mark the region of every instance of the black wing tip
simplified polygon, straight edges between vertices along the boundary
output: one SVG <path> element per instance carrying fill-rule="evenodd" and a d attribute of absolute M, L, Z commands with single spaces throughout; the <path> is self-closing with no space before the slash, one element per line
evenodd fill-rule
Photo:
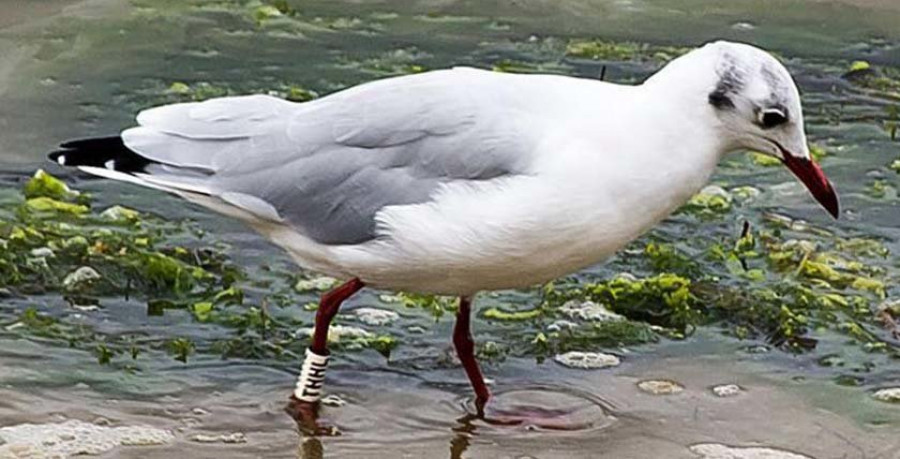
<path fill-rule="evenodd" d="M 48 159 L 62 166 L 82 166 L 103 167 L 125 172 L 136 172 L 141 171 L 152 162 L 136 153 L 125 145 L 121 136 L 108 136 L 106 137 L 84 138 L 67 141 L 61 144 L 58 149 L 48 154 Z"/>
<path fill-rule="evenodd" d="M 79 150 L 100 147 L 107 149 L 111 147 L 120 147 L 125 148 L 125 146 L 121 136 L 108 136 L 106 137 L 97 137 L 76 139 L 67 141 L 60 144 L 60 148 L 64 150 Z"/>
<path fill-rule="evenodd" d="M 67 151 L 65 150 L 57 150 L 48 154 L 47 157 L 50 161 L 54 162 L 62 166 L 65 166 L 66 159 L 66 155 Z"/>

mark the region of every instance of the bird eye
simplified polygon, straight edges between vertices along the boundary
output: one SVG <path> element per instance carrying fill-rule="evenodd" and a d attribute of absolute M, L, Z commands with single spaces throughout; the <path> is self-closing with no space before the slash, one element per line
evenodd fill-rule
<path fill-rule="evenodd" d="M 770 129 L 786 123 L 788 121 L 787 114 L 781 108 L 770 108 L 763 110 L 760 114 L 759 124 L 765 129 Z"/>

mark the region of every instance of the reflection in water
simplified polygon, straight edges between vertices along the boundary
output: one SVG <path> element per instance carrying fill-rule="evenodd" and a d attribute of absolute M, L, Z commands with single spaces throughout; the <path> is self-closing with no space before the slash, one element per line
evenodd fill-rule
<path fill-rule="evenodd" d="M 317 437 L 311 436 L 302 436 L 305 434 L 301 434 L 301 440 L 298 457 L 300 459 L 322 459 L 324 456 L 324 449 L 321 441 Z"/>
<path fill-rule="evenodd" d="M 461 459 L 471 446 L 473 438 L 479 435 L 489 435 L 499 438 L 517 437 L 523 434 L 538 438 L 557 433 L 572 433 L 582 431 L 597 431 L 613 425 L 618 418 L 612 414 L 609 403 L 590 392 L 567 387 L 560 387 L 553 385 L 534 385 L 496 391 L 483 412 L 478 413 L 471 398 L 457 398 L 455 408 L 466 413 L 457 418 L 449 430 L 452 434 L 450 438 L 449 449 L 451 459 Z M 325 426 L 319 418 L 315 420 L 312 428 L 310 422 L 311 418 L 296 418 L 297 406 L 291 406 L 287 411 L 298 423 L 301 438 L 299 452 L 301 459 L 322 457 L 324 449 L 322 438 L 342 435 L 337 428 Z M 419 423 L 414 417 L 403 419 L 384 418 L 393 427 L 398 427 L 405 422 Z M 422 434 L 428 434 L 429 426 L 426 422 L 413 427 L 420 429 Z"/>
<path fill-rule="evenodd" d="M 454 435 L 450 442 L 450 459 L 461 459 L 463 454 L 468 448 L 470 444 L 470 437 L 475 435 L 476 427 L 474 423 L 474 417 L 468 414 L 457 420 L 458 425 L 452 428 Z"/>

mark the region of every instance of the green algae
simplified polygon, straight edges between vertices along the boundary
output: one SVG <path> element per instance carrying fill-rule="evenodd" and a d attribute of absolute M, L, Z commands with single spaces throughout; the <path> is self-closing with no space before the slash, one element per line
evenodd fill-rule
<path fill-rule="evenodd" d="M 319 97 L 318 93 L 309 89 L 295 85 L 291 85 L 286 88 L 283 98 L 293 102 L 304 102 L 315 99 Z"/>
<path fill-rule="evenodd" d="M 876 179 L 869 184 L 865 191 L 867 195 L 877 199 L 885 198 L 888 194 L 890 187 L 887 181 L 882 179 Z"/>
<path fill-rule="evenodd" d="M 438 295 L 418 294 L 399 292 L 394 295 L 381 295 L 380 299 L 387 303 L 391 303 L 400 304 L 408 308 L 421 309 L 430 312 L 434 319 L 438 321 L 447 311 L 456 311 L 458 307 L 456 298 Z"/>
<path fill-rule="evenodd" d="M 510 321 L 524 321 L 538 318 L 543 312 L 540 308 L 518 311 L 510 311 L 500 308 L 494 307 L 486 310 L 482 313 L 482 317 L 489 320 Z"/>
<path fill-rule="evenodd" d="M 658 272 L 670 272 L 683 275 L 699 274 L 700 267 L 697 262 L 670 244 L 659 242 L 650 242 L 645 245 L 643 255 L 649 262 L 652 268 Z"/>
<path fill-rule="evenodd" d="M 342 63 L 337 67 L 349 70 L 355 70 L 371 76 L 382 77 L 412 74 L 424 72 L 427 68 L 424 62 L 430 59 L 431 55 L 414 47 L 396 49 L 382 53 L 376 56 L 359 60 L 358 59 L 344 58 Z"/>
<path fill-rule="evenodd" d="M 770 167 L 781 166 L 782 164 L 781 160 L 777 158 L 767 154 L 756 152 L 750 152 L 749 155 L 753 164 L 764 167 Z M 814 161 L 820 161 L 831 154 L 823 147 L 816 144 L 809 144 L 809 149 L 810 155 Z"/>
<path fill-rule="evenodd" d="M 270 5 L 260 5 L 252 10 L 252 17 L 256 24 L 261 26 L 267 21 L 276 18 L 284 16 L 284 15 L 279 9 L 274 6 Z"/>
<path fill-rule="evenodd" d="M 858 88 L 866 91 L 872 95 L 890 100 L 900 100 L 900 69 L 886 66 L 875 66 L 863 61 L 858 61 L 851 64 L 849 69 L 842 77 L 850 82 Z"/>
<path fill-rule="evenodd" d="M 187 363 L 189 356 L 194 353 L 196 346 L 190 339 L 182 338 L 178 338 L 168 342 L 168 352 L 177 360 L 183 363 Z"/>
<path fill-rule="evenodd" d="M 292 7 L 288 1 L 284 0 L 270 0 L 262 3 L 257 1 L 250 2 L 248 6 L 251 18 L 258 27 L 265 25 L 269 21 L 284 17 L 296 17 L 300 13 Z"/>
<path fill-rule="evenodd" d="M 660 335 L 649 325 L 641 321 L 620 321 L 596 323 L 537 334 L 531 339 L 529 352 L 541 358 L 571 351 L 577 351 L 607 349 L 620 349 L 626 346 L 638 346 L 659 341 Z"/>
<path fill-rule="evenodd" d="M 645 243 L 642 252 L 632 248 L 629 253 L 642 255 L 639 259 L 630 259 L 629 266 L 642 274 L 619 275 L 615 278 L 560 288 L 553 285 L 546 297 L 552 307 L 573 299 L 595 301 L 634 321 L 659 327 L 655 331 L 671 338 L 685 337 L 696 326 L 711 325 L 738 339 L 763 339 L 789 352 L 807 352 L 815 349 L 821 330 L 827 330 L 842 335 L 865 351 L 900 355 L 897 345 L 887 340 L 890 332 L 881 326 L 894 322 L 891 313 L 875 313 L 877 305 L 889 295 L 898 272 L 889 261 L 890 252 L 881 241 L 863 236 L 837 237 L 808 225 L 773 216 L 763 220 L 762 225 L 753 232 L 747 223 L 739 235 L 718 241 L 688 239 L 678 246 L 656 241 Z M 785 237 L 784 231 L 799 232 L 801 239 Z M 541 342 L 549 341 L 545 333 Z"/>
<path fill-rule="evenodd" d="M 570 57 L 596 60 L 613 61 L 651 60 L 661 62 L 667 62 L 688 52 L 692 48 L 654 45 L 634 42 L 620 42 L 598 39 L 575 39 L 568 43 L 565 50 L 565 54 Z"/>
<path fill-rule="evenodd" d="M 65 183 L 42 170 L 38 169 L 32 178 L 27 181 L 23 188 L 22 193 L 26 199 L 47 198 L 58 201 L 69 201 L 77 199 L 81 194 L 70 189 Z"/>
<path fill-rule="evenodd" d="M 683 333 L 700 322 L 698 299 L 691 291 L 692 280 L 672 273 L 662 273 L 648 278 L 635 278 L 620 276 L 610 280 L 589 284 L 584 287 L 584 296 L 593 301 L 610 305 L 611 310 L 622 315 Z"/>
<path fill-rule="evenodd" d="M 75 215 L 79 215 L 88 212 L 88 207 L 84 205 L 65 202 L 47 197 L 38 197 L 27 199 L 24 206 L 30 211 L 44 213 L 59 213 Z"/>
<path fill-rule="evenodd" d="M 701 190 L 700 192 L 693 196 L 681 210 L 685 212 L 691 213 L 702 216 L 713 217 L 719 214 L 726 213 L 731 210 L 733 198 L 731 194 L 721 187 L 714 185 L 710 185 Z"/>
<path fill-rule="evenodd" d="M 297 280 L 293 287 L 295 291 L 303 293 L 304 292 L 324 292 L 333 288 L 339 285 L 339 280 L 325 276 L 316 277 L 302 278 Z"/>
<path fill-rule="evenodd" d="M 174 96 L 176 101 L 204 101 L 209 99 L 228 96 L 235 95 L 231 89 L 225 86 L 202 81 L 190 85 L 183 82 L 173 82 L 164 93 L 168 95 Z"/>
<path fill-rule="evenodd" d="M 112 296 L 139 297 L 146 301 L 149 315 L 163 315 L 165 311 L 187 309 L 190 303 L 198 321 L 212 320 L 214 313 L 201 305 L 231 305 L 243 302 L 243 293 L 232 284 L 241 273 L 213 247 L 187 247 L 171 242 L 193 233 L 189 227 L 170 223 L 120 206 L 114 206 L 100 212 L 93 208 L 88 195 L 70 190 L 62 182 L 43 171 L 39 171 L 22 189 L 32 197 L 9 202 L 13 218 L 0 221 L 0 236 L 4 249 L 0 253 L 0 284 L 14 295 L 59 294 L 71 305 L 82 305 L 87 312 L 97 309 L 101 299 Z M 28 308 L 10 325 L 12 329 L 62 341 L 71 346 L 93 349 L 101 363 L 108 364 L 134 344 L 113 337 L 108 340 L 82 325 L 70 324 L 35 308 Z M 187 359 L 185 352 L 180 351 L 174 356 Z"/>
<path fill-rule="evenodd" d="M 479 310 L 479 316 L 496 324 L 492 345 L 479 345 L 479 355 L 496 362 L 508 355 L 531 356 L 541 359 L 568 351 L 589 351 L 651 345 L 661 339 L 685 339 L 699 326 L 713 326 L 737 340 L 763 340 L 788 352 L 814 352 L 821 330 L 838 334 L 867 353 L 900 355 L 883 326 L 900 315 L 888 307 L 876 306 L 890 297 L 897 272 L 884 241 L 861 235 L 838 236 L 776 214 L 766 214 L 752 225 L 746 224 L 741 232 L 716 239 L 690 239 L 676 244 L 654 235 L 626 252 L 626 266 L 633 273 L 573 283 L 565 280 L 544 286 L 540 304 L 501 304 Z M 26 294 L 59 292 L 70 304 L 102 306 L 103 298 L 125 295 L 146 300 L 148 315 L 184 314 L 197 323 L 222 326 L 227 331 L 224 337 L 201 341 L 170 337 L 136 342 L 130 337 L 107 336 L 45 312 L 45 308 L 29 308 L 5 327 L 19 333 L 44 337 L 93 353 L 100 363 L 129 371 L 139 369 L 140 357 L 150 350 L 160 350 L 185 363 L 196 353 L 213 353 L 228 358 L 267 358 L 296 360 L 308 342 L 295 332 L 309 324 L 280 310 L 301 302 L 294 295 L 314 295 L 333 287 L 339 281 L 323 277 L 285 275 L 285 291 L 275 292 L 259 301 L 246 299 L 246 288 L 269 283 L 252 279 L 230 263 L 227 254 L 213 247 L 184 245 L 200 232 L 122 207 L 95 209 L 89 197 L 54 185 L 48 173 L 34 179 L 51 186 L 31 186 L 32 197 L 85 208 L 75 213 L 35 207 L 24 196 L 4 201 L 3 210 L 13 218 L 0 222 L 0 278 L 4 287 Z M 380 301 L 423 311 L 436 320 L 457 309 L 456 298 L 400 293 L 380 296 Z M 343 336 L 333 347 L 348 351 L 372 349 L 387 357 L 404 342 L 393 334 L 365 332 Z M 624 316 L 623 320 L 603 321 L 571 317 L 560 310 L 563 303 L 590 300 Z M 727 225 L 745 198 L 733 200 L 726 206 L 711 200 L 689 203 L 690 215 L 712 211 L 718 220 L 707 220 L 709 225 Z M 64 287 L 64 278 L 87 266 L 99 275 L 71 290 Z"/>

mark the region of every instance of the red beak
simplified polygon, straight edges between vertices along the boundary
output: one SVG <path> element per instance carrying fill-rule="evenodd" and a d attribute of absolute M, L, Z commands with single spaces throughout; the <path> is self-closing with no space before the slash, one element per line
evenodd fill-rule
<path fill-rule="evenodd" d="M 830 182 L 818 164 L 810 159 L 795 157 L 782 148 L 782 161 L 793 174 L 804 184 L 814 197 L 834 218 L 838 218 L 839 214 L 839 206 L 837 194 Z"/>

